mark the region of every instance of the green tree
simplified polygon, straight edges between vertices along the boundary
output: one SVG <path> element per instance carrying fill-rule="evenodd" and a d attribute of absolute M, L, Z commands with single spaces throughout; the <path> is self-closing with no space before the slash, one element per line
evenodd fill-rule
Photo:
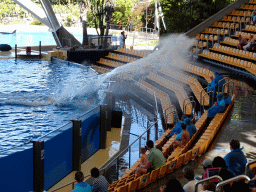
<path fill-rule="evenodd" d="M 113 14 L 113 22 L 116 24 L 127 25 L 130 21 L 131 15 L 132 17 L 132 12 L 134 1 L 132 0 L 116 0 L 116 8 Z"/>

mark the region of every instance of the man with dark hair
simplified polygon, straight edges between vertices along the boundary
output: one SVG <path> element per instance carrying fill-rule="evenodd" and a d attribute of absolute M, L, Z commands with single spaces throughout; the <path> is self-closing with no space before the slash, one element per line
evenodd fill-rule
<path fill-rule="evenodd" d="M 243 148 L 240 148 L 240 144 L 239 140 L 235 139 L 231 139 L 230 144 L 230 148 L 231 152 L 228 153 L 224 158 L 224 159 L 229 170 L 236 176 L 241 175 L 245 173 L 245 169 L 247 162 L 247 160 L 243 152 L 242 151 Z"/>
<path fill-rule="evenodd" d="M 100 173 L 98 169 L 98 168 L 95 167 L 91 169 L 91 176 L 95 178 L 93 182 L 92 188 L 93 190 L 93 192 L 107 192 L 108 190 L 109 183 L 108 182 L 104 176 L 100 175 Z"/>
<path fill-rule="evenodd" d="M 181 141 L 180 141 L 176 138 L 173 143 L 172 147 L 172 151 L 173 150 L 179 146 L 183 148 L 184 148 L 189 141 L 190 139 L 190 134 L 186 129 L 186 125 L 187 124 L 183 123 L 181 125 L 182 132 L 183 130 L 181 137 Z"/>
<path fill-rule="evenodd" d="M 78 171 L 77 173 L 76 171 L 75 178 L 76 182 L 77 180 L 77 184 L 75 184 L 75 189 L 72 190 L 72 192 L 92 192 L 92 188 L 91 187 L 88 183 L 84 182 L 83 183 L 84 178 L 84 174 L 80 171 Z"/>
<path fill-rule="evenodd" d="M 148 140 L 146 144 L 147 149 L 150 150 L 148 157 L 148 160 L 146 165 L 142 167 L 138 167 L 136 171 L 136 175 L 139 176 L 143 175 L 141 174 L 146 174 L 147 172 L 151 172 L 152 170 L 157 169 L 165 165 L 165 158 L 162 152 L 158 149 L 154 147 L 154 144 L 152 140 Z"/>
<path fill-rule="evenodd" d="M 192 167 L 188 166 L 187 166 L 183 168 L 182 173 L 183 173 L 185 178 L 188 182 L 188 183 L 184 185 L 183 189 L 187 192 L 195 192 L 195 185 L 198 181 L 194 179 L 194 171 Z M 199 185 L 198 187 L 198 191 L 202 191 L 203 189 L 202 185 Z"/>

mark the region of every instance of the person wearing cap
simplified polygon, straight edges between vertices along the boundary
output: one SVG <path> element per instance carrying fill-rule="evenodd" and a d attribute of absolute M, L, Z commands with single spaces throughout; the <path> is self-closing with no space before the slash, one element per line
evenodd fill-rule
<path fill-rule="evenodd" d="M 212 168 L 212 161 L 209 159 L 205 159 L 202 163 L 203 167 L 205 171 L 203 175 L 202 178 L 203 179 L 207 178 L 207 171 L 206 171 L 208 168 Z"/>
<path fill-rule="evenodd" d="M 187 192 L 195 192 L 195 186 L 198 181 L 199 180 L 194 179 L 194 171 L 192 167 L 191 166 L 187 166 L 183 168 L 182 172 L 184 175 L 184 176 L 188 183 L 184 185 L 183 189 Z M 202 185 L 198 185 L 198 191 L 202 191 L 203 189 Z"/>

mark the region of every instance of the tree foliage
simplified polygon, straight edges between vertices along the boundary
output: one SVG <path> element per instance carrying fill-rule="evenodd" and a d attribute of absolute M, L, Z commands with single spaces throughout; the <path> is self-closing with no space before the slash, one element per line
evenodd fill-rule
<path fill-rule="evenodd" d="M 113 14 L 113 21 L 115 24 L 126 25 L 131 21 L 132 14 L 132 10 L 134 2 L 133 0 L 117 0 L 115 1 L 116 5 L 116 8 Z"/>

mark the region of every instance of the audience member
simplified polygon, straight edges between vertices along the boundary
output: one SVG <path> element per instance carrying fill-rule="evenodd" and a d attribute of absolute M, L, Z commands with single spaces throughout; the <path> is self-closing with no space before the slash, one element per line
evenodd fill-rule
<path fill-rule="evenodd" d="M 216 187 L 216 183 L 209 181 L 207 183 L 206 181 L 203 185 L 204 191 L 200 191 L 203 192 L 215 192 Z"/>
<path fill-rule="evenodd" d="M 190 134 L 190 138 L 194 137 L 193 136 L 197 131 L 197 130 L 194 124 L 192 123 L 190 118 L 186 118 L 184 121 L 186 125 L 186 129 Z"/>
<path fill-rule="evenodd" d="M 108 192 L 108 188 L 109 184 L 105 177 L 101 175 L 100 174 L 99 169 L 95 167 L 96 168 L 91 169 L 91 176 L 95 178 L 93 182 L 92 188 L 93 192 Z"/>
<path fill-rule="evenodd" d="M 254 43 L 253 35 L 250 35 L 250 37 L 247 44 L 244 46 L 243 47 L 244 50 L 251 50 L 251 45 L 255 44 Z"/>
<path fill-rule="evenodd" d="M 217 95 L 217 104 L 220 108 L 220 113 L 224 112 L 226 108 L 225 101 L 222 93 L 221 93 Z"/>
<path fill-rule="evenodd" d="M 155 148 L 154 149 L 154 144 L 152 140 L 148 140 L 147 143 L 147 147 L 150 152 L 149 152 L 146 165 L 143 167 L 138 167 L 136 171 L 136 175 L 139 176 L 148 172 L 150 172 L 155 169 L 157 169 L 165 165 L 165 158 L 163 154 L 159 149 Z"/>
<path fill-rule="evenodd" d="M 240 144 L 239 140 L 235 139 L 231 139 L 230 144 L 230 148 L 231 152 L 228 153 L 224 158 L 225 161 L 227 166 L 232 173 L 236 176 L 241 175 L 245 173 L 245 169 L 247 161 L 247 160 L 243 152 L 242 151 L 243 148 L 240 148 Z"/>
<path fill-rule="evenodd" d="M 194 177 L 195 177 L 193 168 L 189 166 L 185 166 L 187 167 L 184 167 L 182 171 L 186 180 L 188 181 L 188 183 L 184 185 L 183 189 L 187 192 L 195 192 L 195 186 L 198 181 L 199 180 L 194 179 Z M 204 190 L 203 189 L 202 185 L 199 185 L 198 187 L 198 191 Z"/>
<path fill-rule="evenodd" d="M 251 16 L 254 26 L 256 22 L 256 11 L 253 11 Z"/>
<path fill-rule="evenodd" d="M 182 123 L 181 126 L 183 132 L 182 133 L 182 137 L 181 141 L 175 139 L 172 146 L 172 150 L 173 150 L 179 146 L 180 147 L 184 148 L 187 143 L 189 142 L 190 138 L 190 134 L 186 129 L 186 124 L 184 123 Z"/>
<path fill-rule="evenodd" d="M 146 152 L 146 148 L 141 148 L 140 151 L 141 155 L 140 160 L 141 158 L 141 162 L 139 166 L 145 166 L 147 162 L 147 155 L 145 154 Z"/>
<path fill-rule="evenodd" d="M 224 96 L 225 105 L 226 109 L 232 102 L 231 98 L 227 93 L 224 93 L 223 97 Z"/>
<path fill-rule="evenodd" d="M 207 171 L 206 170 L 210 168 L 212 168 L 212 161 L 209 159 L 205 159 L 202 163 L 203 167 L 205 171 L 202 176 L 202 180 L 203 179 L 207 178 Z"/>
<path fill-rule="evenodd" d="M 181 122 L 182 124 L 187 117 L 186 115 L 182 115 L 181 120 L 177 122 L 174 128 L 168 136 L 166 136 L 166 140 L 170 140 L 168 139 L 173 136 L 175 133 L 177 135 L 181 133 L 182 131 L 181 126 Z"/>
<path fill-rule="evenodd" d="M 168 192 L 176 190 L 174 191 L 177 192 L 185 192 L 182 187 L 181 183 L 175 178 L 170 179 L 167 183 L 166 186 L 161 186 L 160 188 L 160 192 Z"/>
<path fill-rule="evenodd" d="M 72 190 L 72 192 L 92 192 L 92 188 L 91 187 L 88 183 L 84 182 L 83 183 L 84 178 L 84 174 L 80 171 L 78 171 L 77 173 L 76 171 L 75 178 L 76 182 L 77 180 L 77 184 L 75 184 L 75 189 Z"/>
<path fill-rule="evenodd" d="M 126 37 L 124 31 L 122 31 L 120 37 L 119 36 L 120 40 L 120 47 L 124 47 L 125 45 L 125 38 L 126 40 L 127 36 Z"/>
<path fill-rule="evenodd" d="M 238 39 L 239 41 L 238 45 L 237 43 L 237 48 L 241 50 L 243 46 L 247 45 L 247 41 L 244 37 L 243 38 L 240 34 Z"/>
<path fill-rule="evenodd" d="M 219 175 L 223 180 L 223 181 L 233 178 L 234 176 L 228 169 L 224 168 L 222 168 L 221 170 L 220 168 Z M 226 192 L 230 192 L 228 191 L 232 192 L 230 190 L 231 185 L 229 184 L 223 186 L 223 190 Z"/>

